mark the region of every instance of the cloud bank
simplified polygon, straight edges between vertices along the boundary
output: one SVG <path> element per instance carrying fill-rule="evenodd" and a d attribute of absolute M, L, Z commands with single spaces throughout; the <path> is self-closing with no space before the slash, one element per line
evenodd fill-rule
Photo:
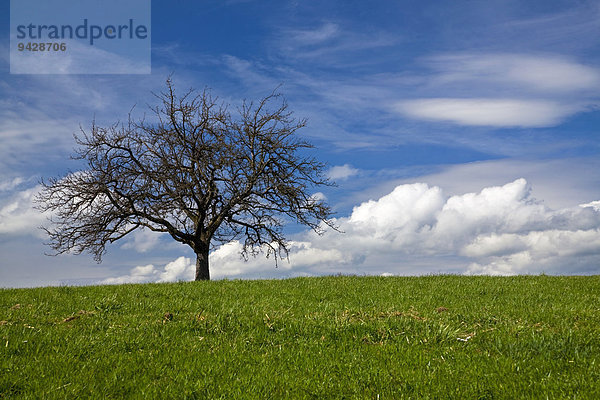
<path fill-rule="evenodd" d="M 600 202 L 555 210 L 549 208 L 542 202 L 531 197 L 531 188 L 525 179 L 518 179 L 502 186 L 487 187 L 479 192 L 450 196 L 445 196 L 441 188 L 421 183 L 399 185 L 390 193 L 376 200 L 371 200 L 354 207 L 350 216 L 338 219 L 337 223 L 344 234 L 328 230 L 322 237 L 307 231 L 290 242 L 290 260 L 280 261 L 276 269 L 273 261 L 259 256 L 246 262 L 240 258 L 241 243 L 235 241 L 221 246 L 210 254 L 212 278 L 262 278 L 342 274 L 408 275 L 434 273 L 453 273 L 502 275 L 546 273 L 555 274 L 585 274 L 600 272 Z M 127 275 L 107 280 L 103 283 L 192 280 L 195 266 L 192 259 L 181 257 L 161 269 L 152 265 L 136 267 Z"/>

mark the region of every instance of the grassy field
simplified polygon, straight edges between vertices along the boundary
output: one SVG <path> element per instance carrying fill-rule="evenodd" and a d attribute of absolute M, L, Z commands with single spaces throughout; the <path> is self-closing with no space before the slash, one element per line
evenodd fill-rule
<path fill-rule="evenodd" d="M 189 283 L 0 290 L 0 398 L 99 398 L 276 399 L 288 398 L 341 399 L 492 399 L 547 398 L 600 399 L 600 277 L 550 277 L 546 276 L 494 277 L 429 276 L 425 277 L 336 277 L 262 281 L 224 281 Z"/>

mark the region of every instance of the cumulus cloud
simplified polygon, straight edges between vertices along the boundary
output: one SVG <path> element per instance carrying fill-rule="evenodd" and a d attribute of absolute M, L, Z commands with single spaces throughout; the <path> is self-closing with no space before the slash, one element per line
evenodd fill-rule
<path fill-rule="evenodd" d="M 236 241 L 221 246 L 210 254 L 212 278 L 234 277 L 242 278 L 307 276 L 342 273 L 354 274 L 399 275 L 435 273 L 496 274 L 504 275 L 537 273 L 580 274 L 600 272 L 600 202 L 553 210 L 531 196 L 531 188 L 525 179 L 518 179 L 502 186 L 488 187 L 478 192 L 446 196 L 441 188 L 421 183 L 399 185 L 390 193 L 376 200 L 367 201 L 355 207 L 349 216 L 336 221 L 343 233 L 328 231 L 322 236 L 309 232 L 298 235 L 290 243 L 290 259 L 280 261 L 276 269 L 273 260 L 260 256 L 245 261 L 239 256 L 243 245 Z M 191 260 L 181 257 L 163 268 L 142 274 L 140 270 L 133 270 L 129 278 L 121 277 L 116 279 L 132 281 L 149 278 L 159 281 L 172 281 L 182 279 L 192 279 L 194 268 Z"/>
<path fill-rule="evenodd" d="M 445 197 L 440 188 L 421 184 L 399 185 L 392 193 L 377 200 L 364 203 L 354 209 L 352 215 L 347 219 L 340 221 L 342 228 L 348 233 L 339 243 L 347 242 L 346 247 L 353 243 L 355 250 L 367 255 L 375 249 L 392 253 L 398 260 L 409 254 L 419 254 L 434 263 L 439 262 L 439 256 L 450 255 L 462 257 L 469 273 L 494 273 L 501 274 L 534 273 L 549 271 L 556 273 L 582 273 L 596 267 L 600 258 L 600 213 L 595 202 L 585 206 L 553 210 L 531 197 L 531 189 L 525 179 L 519 179 L 505 185 L 486 188 L 479 192 Z M 403 267 L 398 265 L 399 273 Z"/>

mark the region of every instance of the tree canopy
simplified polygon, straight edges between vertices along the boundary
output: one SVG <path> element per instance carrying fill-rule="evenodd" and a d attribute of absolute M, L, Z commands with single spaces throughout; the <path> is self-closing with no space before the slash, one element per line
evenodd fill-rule
<path fill-rule="evenodd" d="M 52 178 L 42 183 L 43 187 L 37 198 L 38 209 L 53 214 L 49 226 L 44 228 L 50 239 L 49 244 L 57 254 L 90 252 L 99 263 L 108 245 L 139 229 L 167 233 L 175 240 L 191 247 L 196 255 L 196 280 L 210 279 L 208 258 L 210 247 L 238 239 L 244 244 L 243 257 L 265 250 L 276 259 L 287 256 L 288 246 L 282 231 L 286 221 L 294 221 L 321 233 L 323 224 L 332 226 L 330 206 L 313 194 L 316 187 L 332 185 L 323 172 L 326 166 L 307 153 L 313 146 L 298 135 L 297 131 L 306 125 L 306 120 L 294 118 L 283 96 L 274 92 L 258 101 L 245 101 L 233 113 L 208 90 L 198 92 L 192 89 L 180 96 L 176 94 L 172 81 L 168 78 L 165 91 L 154 95 L 159 100 L 149 117 L 135 120 L 130 116 L 126 122 L 102 127 L 93 122 L 90 129 L 75 136 L 78 147 L 73 157 L 84 162 L 85 168 L 61 178 Z"/>

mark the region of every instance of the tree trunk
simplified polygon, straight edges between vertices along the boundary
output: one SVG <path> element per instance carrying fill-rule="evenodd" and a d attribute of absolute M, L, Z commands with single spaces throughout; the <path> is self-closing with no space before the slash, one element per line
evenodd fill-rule
<path fill-rule="evenodd" d="M 209 267 L 209 246 L 206 246 L 206 249 L 196 253 L 196 270 L 195 279 L 196 281 L 205 280 L 210 280 Z"/>

